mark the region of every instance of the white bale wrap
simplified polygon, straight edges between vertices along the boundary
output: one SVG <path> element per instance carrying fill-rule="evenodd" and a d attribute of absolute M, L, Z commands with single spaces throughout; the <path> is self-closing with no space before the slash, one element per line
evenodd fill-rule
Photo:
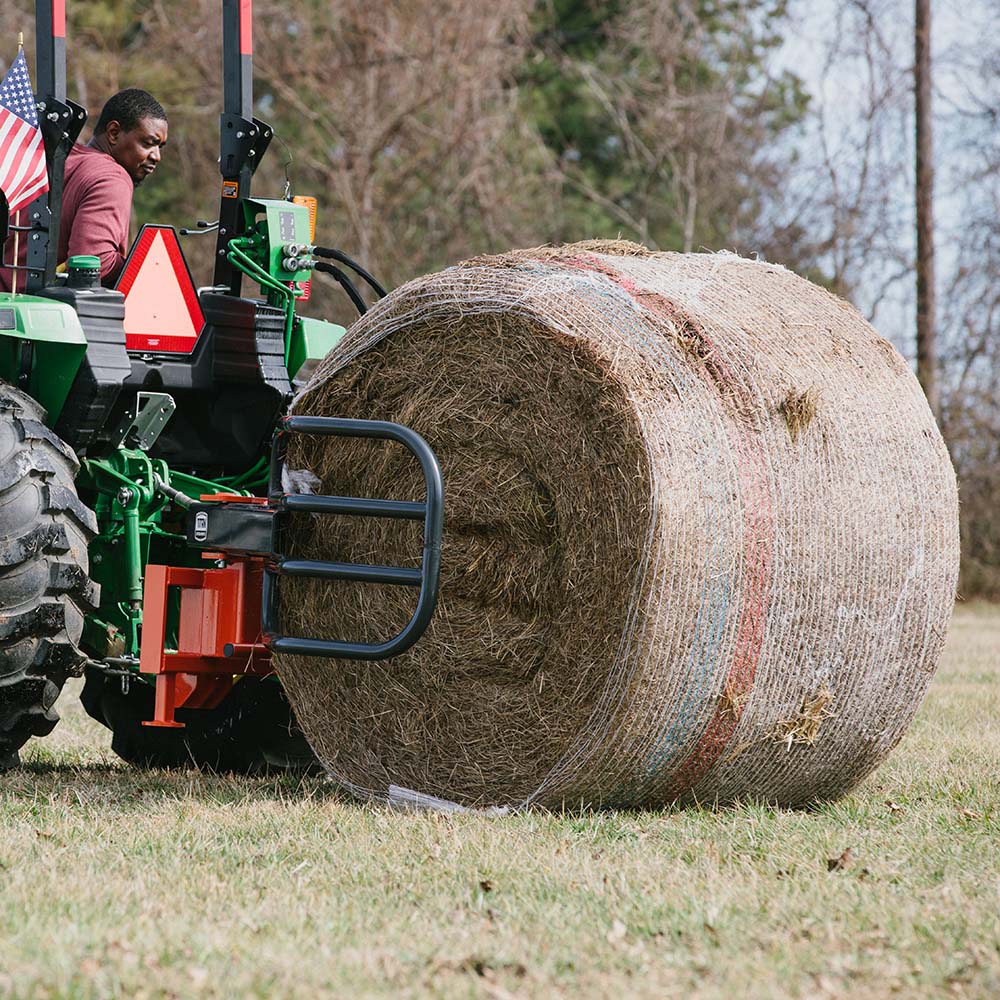
<path fill-rule="evenodd" d="M 486 257 L 410 282 L 373 307 L 319 367 L 295 407 L 296 412 L 399 421 L 422 433 L 441 459 L 447 498 L 441 597 L 435 618 L 422 641 L 395 660 L 368 663 L 279 657 L 278 669 L 301 725 L 330 773 L 359 793 L 383 798 L 398 785 L 465 804 L 652 806 L 678 801 L 725 802 L 750 796 L 789 806 L 841 795 L 868 774 L 896 744 L 920 703 L 941 656 L 958 570 L 957 494 L 951 462 L 920 388 L 905 361 L 850 305 L 781 267 L 728 255 L 651 254 L 631 244 L 590 243 Z M 285 631 L 384 640 L 406 622 L 414 603 L 410 589 L 282 582 Z M 402 449 L 308 437 L 294 442 L 289 465 L 314 472 L 327 494 L 420 499 L 420 471 Z M 317 558 L 418 565 L 420 531 L 403 522 L 324 522 L 300 529 L 297 549 Z"/>

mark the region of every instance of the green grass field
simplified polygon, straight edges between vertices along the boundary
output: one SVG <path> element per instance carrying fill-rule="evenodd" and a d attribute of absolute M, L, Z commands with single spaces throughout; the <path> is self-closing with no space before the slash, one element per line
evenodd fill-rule
<path fill-rule="evenodd" d="M 28 749 L 25 768 L 0 779 L 0 997 L 346 997 L 359 996 L 528 997 L 532 996 L 665 997 L 1000 997 L 1000 609 L 972 605 L 957 611 L 944 663 L 917 720 L 891 759 L 851 797 L 808 813 L 750 807 L 731 810 L 503 817 L 394 812 L 347 802 L 321 780 L 237 779 L 194 773 L 137 772 L 115 762 L 106 732 L 84 716 L 72 694 L 63 701 L 64 720 L 53 735 Z M 830 867 L 849 848 L 846 864 Z"/>

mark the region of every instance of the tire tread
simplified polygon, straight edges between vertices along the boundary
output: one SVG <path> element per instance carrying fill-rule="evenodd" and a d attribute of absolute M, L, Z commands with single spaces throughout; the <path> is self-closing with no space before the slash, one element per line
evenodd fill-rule
<path fill-rule="evenodd" d="M 0 383 L 0 421 L 7 422 L 15 440 L 14 450 L 0 466 L 0 726 L 0 770 L 17 764 L 20 749 L 30 737 L 47 735 L 59 719 L 55 704 L 67 677 L 82 675 L 87 656 L 78 647 L 85 615 L 99 605 L 99 586 L 89 578 L 87 545 L 98 529 L 95 514 L 81 503 L 72 484 L 80 465 L 73 451 L 44 424 L 44 411 L 36 401 L 11 385 Z M 35 565 L 41 587 L 13 607 L 4 605 L 4 585 Z M 28 520 L 17 503 L 3 503 L 17 491 L 37 488 L 39 506 Z M 13 583 L 6 585 L 10 596 Z"/>

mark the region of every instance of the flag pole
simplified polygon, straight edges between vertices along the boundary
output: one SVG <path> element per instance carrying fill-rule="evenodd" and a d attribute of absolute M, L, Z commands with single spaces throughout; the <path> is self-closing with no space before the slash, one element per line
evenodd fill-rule
<path fill-rule="evenodd" d="M 11 291 L 12 295 L 17 295 L 18 277 L 19 233 L 20 218 L 21 212 L 19 209 L 15 214 L 14 248 L 11 275 Z"/>
<path fill-rule="evenodd" d="M 11 276 L 11 291 L 12 295 L 17 295 L 19 252 L 19 243 L 20 209 L 15 213 L 14 226 L 14 246 Z M 18 45 L 19 55 L 23 50 L 23 32 L 18 32 Z"/>

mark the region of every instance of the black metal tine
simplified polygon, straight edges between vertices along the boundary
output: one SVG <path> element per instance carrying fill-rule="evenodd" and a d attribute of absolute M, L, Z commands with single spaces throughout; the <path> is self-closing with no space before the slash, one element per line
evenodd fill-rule
<path fill-rule="evenodd" d="M 337 579 L 410 586 L 420 586 L 424 580 L 422 570 L 399 567 L 307 560 L 282 559 L 275 564 L 275 572 L 280 575 L 329 579 Z"/>
<path fill-rule="evenodd" d="M 310 494 L 290 494 L 282 497 L 281 504 L 284 509 L 294 512 L 306 512 L 419 520 L 424 520 L 426 513 L 426 503 L 343 497 L 338 497 Z"/>
<path fill-rule="evenodd" d="M 262 622 L 265 639 L 273 652 L 366 660 L 385 659 L 403 652 L 423 635 L 431 619 L 438 597 L 444 496 L 440 466 L 430 446 L 418 433 L 404 426 L 388 422 L 323 417 L 293 416 L 284 418 L 273 440 L 268 495 L 276 511 L 400 518 L 424 520 L 424 540 L 421 569 L 287 559 L 276 552 L 264 575 Z M 393 440 L 404 445 L 420 462 L 427 488 L 424 503 L 304 494 L 285 494 L 280 481 L 289 433 L 298 433 Z M 384 643 L 358 643 L 278 635 L 278 575 L 414 586 L 420 586 L 414 615 L 398 635 Z"/>

